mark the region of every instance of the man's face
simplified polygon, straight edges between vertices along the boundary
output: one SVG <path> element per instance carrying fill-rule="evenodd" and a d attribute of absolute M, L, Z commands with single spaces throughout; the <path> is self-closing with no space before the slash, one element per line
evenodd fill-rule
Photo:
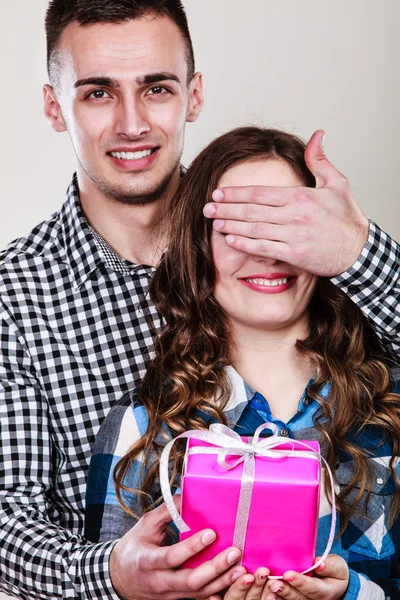
<path fill-rule="evenodd" d="M 59 79 L 55 91 L 48 85 L 45 90 L 45 113 L 57 131 L 68 130 L 79 163 L 78 172 L 80 185 L 92 193 L 100 192 L 106 196 L 125 203 L 147 203 L 157 199 L 168 186 L 175 185 L 179 172 L 179 163 L 183 147 L 185 122 L 196 120 L 202 105 L 201 75 L 197 73 L 191 82 L 187 82 L 186 46 L 180 31 L 169 18 L 148 16 L 122 24 L 95 24 L 85 28 L 74 22 L 64 30 L 60 43 Z"/>

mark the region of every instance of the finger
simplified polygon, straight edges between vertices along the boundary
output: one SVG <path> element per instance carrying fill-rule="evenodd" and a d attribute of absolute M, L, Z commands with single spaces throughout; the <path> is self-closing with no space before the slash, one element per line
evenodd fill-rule
<path fill-rule="evenodd" d="M 347 179 L 330 163 L 325 154 L 323 147 L 323 143 L 325 135 L 324 131 L 318 129 L 311 137 L 306 147 L 304 156 L 306 164 L 315 177 L 316 179 L 316 188 L 332 185 L 347 184 Z"/>
<path fill-rule="evenodd" d="M 324 564 L 319 567 L 315 570 L 316 575 L 321 578 L 325 578 L 329 577 L 333 579 L 346 580 L 348 577 L 348 566 L 344 559 L 337 555 L 332 554 L 327 556 Z M 318 561 L 318 557 L 316 560 Z"/>
<path fill-rule="evenodd" d="M 271 186 L 236 186 L 234 187 L 222 187 L 215 190 L 212 195 L 212 199 L 217 203 L 247 203 L 259 204 L 278 207 L 283 206 L 287 203 L 287 198 L 293 189 L 297 189 L 289 186 L 285 187 Z"/>
<path fill-rule="evenodd" d="M 141 518 L 141 522 L 146 524 L 146 526 L 151 527 L 163 527 L 167 525 L 172 522 L 172 518 L 168 509 L 165 503 L 162 503 L 161 505 L 152 510 L 148 512 Z M 178 511 L 180 511 L 181 497 L 182 495 L 178 494 L 173 497 L 173 500 Z"/>
<path fill-rule="evenodd" d="M 284 598 L 287 600 L 309 600 L 302 592 L 286 582 L 282 580 L 271 580 L 267 582 L 267 587 L 273 595 L 274 594 L 277 598 Z M 268 595 L 265 597 L 269 600 Z"/>
<path fill-rule="evenodd" d="M 276 225 L 262 222 L 252 223 L 237 221 L 216 219 L 213 223 L 213 228 L 217 231 L 224 234 L 230 234 L 255 239 L 261 239 L 284 242 L 289 241 L 284 236 L 289 234 L 289 228 L 281 225 Z"/>
<path fill-rule="evenodd" d="M 165 546 L 157 548 L 149 556 L 150 568 L 155 569 L 164 569 L 175 568 L 181 565 L 187 560 L 191 558 L 203 550 L 216 540 L 216 535 L 213 530 L 208 529 L 200 531 L 186 539 L 171 546 Z M 240 555 L 240 551 L 238 549 L 236 553 L 237 558 L 230 563 L 227 563 L 226 569 L 237 560 Z M 229 549 L 223 553 L 219 553 L 218 557 L 224 556 L 224 561 L 229 554 Z M 234 548 L 230 548 L 230 552 L 234 552 Z M 216 560 L 216 556 L 213 560 Z"/>
<path fill-rule="evenodd" d="M 249 574 L 245 574 L 237 579 L 228 589 L 224 596 L 224 600 L 247 600 L 248 598 L 247 594 L 251 589 L 255 579 L 253 575 Z"/>
<path fill-rule="evenodd" d="M 204 216 L 215 219 L 222 219 L 238 221 L 253 222 L 265 222 L 279 224 L 286 222 L 288 220 L 284 206 L 280 207 L 273 207 L 260 204 L 239 204 L 209 203 L 204 206 L 203 211 Z M 292 199 L 293 194 L 290 195 Z"/>
<path fill-rule="evenodd" d="M 203 587 L 199 587 L 201 580 L 195 575 L 194 570 L 189 569 L 185 570 L 179 570 L 174 573 L 171 570 L 169 573 L 172 577 L 168 584 L 168 589 L 173 590 L 180 594 L 180 597 L 192 597 L 207 598 L 216 595 L 220 595 L 222 591 L 228 589 L 240 577 L 246 573 L 245 568 L 241 566 L 235 566 L 209 582 Z M 162 576 L 166 574 L 159 571 L 158 573 Z"/>
<path fill-rule="evenodd" d="M 275 259 L 277 261 L 281 261 L 290 263 L 290 247 L 287 243 L 279 241 L 260 239 L 251 239 L 246 237 L 235 235 L 227 235 L 225 238 L 225 242 L 231 247 L 248 254 L 265 258 Z"/>
<path fill-rule="evenodd" d="M 269 574 L 269 570 L 265 568 L 259 568 L 254 574 L 254 582 L 249 588 L 248 592 L 246 596 L 246 600 L 261 600 L 263 593 L 267 580 Z"/>
<path fill-rule="evenodd" d="M 307 576 L 293 571 L 289 571 L 284 574 L 284 581 L 288 583 L 291 587 L 297 590 L 306 597 L 314 597 L 320 594 L 322 598 L 326 590 L 326 585 L 320 579 L 313 577 Z"/>
<path fill-rule="evenodd" d="M 191 584 L 189 589 L 202 589 L 218 578 L 233 567 L 233 565 L 237 562 L 241 555 L 240 551 L 235 548 L 229 548 L 216 556 L 212 559 L 205 562 L 192 569 L 188 570 L 186 574 Z M 227 576 L 226 582 L 230 585 L 232 582 L 232 576 L 239 572 L 244 573 L 245 569 L 242 567 L 237 567 L 235 571 Z M 221 590 L 215 590 L 211 593 L 217 592 Z"/>

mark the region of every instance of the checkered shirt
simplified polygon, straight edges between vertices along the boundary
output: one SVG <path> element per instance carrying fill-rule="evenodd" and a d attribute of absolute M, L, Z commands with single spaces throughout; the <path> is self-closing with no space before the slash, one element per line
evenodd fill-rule
<path fill-rule="evenodd" d="M 374 478 L 366 514 L 355 512 L 342 536 L 335 539 L 330 553 L 342 556 L 349 566 L 349 585 L 343 600 L 394 600 L 400 598 L 400 515 L 392 526 L 390 522 L 391 506 L 396 485 L 388 466 L 393 452 L 388 442 L 378 445 L 383 440 L 378 427 L 369 426 L 351 436 L 353 443 L 370 451 L 368 462 Z M 146 431 L 148 424 L 147 412 L 138 399 L 137 394 L 130 394 L 125 400 L 113 408 L 103 423 L 97 438 L 89 471 L 86 504 L 86 517 L 85 532 L 88 539 L 106 542 L 120 537 L 135 524 L 135 520 L 123 511 L 117 500 L 113 478 L 113 471 L 119 460 Z M 275 423 L 280 436 L 301 440 L 320 440 L 313 419 L 319 405 L 306 394 L 309 383 L 299 401 L 297 413 L 286 423 L 273 417 L 267 399 L 247 385 L 233 368 L 229 366 L 228 371 L 232 392 L 224 412 L 229 425 L 240 435 L 251 436 L 260 425 L 266 422 Z M 316 555 L 322 555 L 327 545 L 331 524 L 331 506 L 322 485 L 320 498 L 317 546 Z M 354 475 L 354 464 L 349 455 L 342 452 L 335 473 L 337 489 L 344 488 Z M 136 489 L 141 487 L 140 470 L 142 455 L 132 465 L 124 481 L 127 486 Z M 134 494 L 124 493 L 125 499 L 137 516 L 142 512 Z M 400 393 L 400 369 L 392 373 L 394 391 Z M 161 496 L 158 482 L 151 493 L 154 500 Z M 321 391 L 321 396 L 328 398 L 330 388 L 327 384 Z M 354 490 L 349 498 L 350 503 L 356 497 L 358 490 Z M 365 509 L 367 492 L 359 505 Z M 180 492 L 178 479 L 173 491 Z M 340 517 L 338 516 L 336 534 L 340 528 Z M 397 472 L 400 477 L 400 462 L 397 461 Z M 292 531 L 296 534 L 296 522 Z"/>
<path fill-rule="evenodd" d="M 152 352 L 152 330 L 147 318 L 158 328 L 161 322 L 146 295 L 153 268 L 141 265 L 134 265 L 119 258 L 105 241 L 91 231 L 81 210 L 77 182 L 75 177 L 70 186 L 62 209 L 49 220 L 36 227 L 29 236 L 12 243 L 0 256 L 1 347 L 0 362 L 0 523 L 0 590 L 20 597 L 41 599 L 70 598 L 85 600 L 96 598 L 116 598 L 109 578 L 108 561 L 114 542 L 90 544 L 83 536 L 86 480 L 93 441 L 102 421 L 119 398 L 139 383 Z M 335 280 L 370 317 L 387 347 L 395 353 L 400 347 L 400 316 L 397 301 L 400 248 L 371 222 L 369 241 L 360 258 L 350 271 Z"/>

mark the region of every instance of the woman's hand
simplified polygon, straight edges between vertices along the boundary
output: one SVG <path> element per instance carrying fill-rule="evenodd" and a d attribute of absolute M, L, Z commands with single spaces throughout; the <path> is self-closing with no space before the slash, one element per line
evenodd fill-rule
<path fill-rule="evenodd" d="M 349 572 L 347 564 L 342 557 L 335 555 L 329 555 L 326 559 L 325 564 L 318 567 L 315 571 L 315 576 L 311 577 L 292 571 L 287 571 L 284 575 L 282 580 L 268 580 L 265 589 L 268 593 L 264 594 L 262 600 L 273 600 L 283 598 L 287 600 L 338 600 L 343 597 L 347 589 L 349 581 Z"/>
<path fill-rule="evenodd" d="M 223 595 L 215 595 L 211 596 L 206 600 L 234 600 L 261 600 L 265 594 L 267 590 L 266 586 L 267 578 L 269 574 L 269 570 L 265 568 L 258 568 L 254 575 L 250 574 L 239 575 L 239 576 Z"/>

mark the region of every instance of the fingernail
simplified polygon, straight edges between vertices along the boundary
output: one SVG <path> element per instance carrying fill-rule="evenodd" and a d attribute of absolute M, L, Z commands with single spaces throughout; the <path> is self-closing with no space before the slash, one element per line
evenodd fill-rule
<path fill-rule="evenodd" d="M 214 216 L 216 212 L 216 208 L 211 204 L 206 204 L 203 210 L 203 214 L 208 217 L 210 217 Z"/>
<path fill-rule="evenodd" d="M 239 559 L 240 555 L 240 551 L 236 550 L 231 550 L 233 551 L 230 551 L 227 557 L 228 563 L 231 564 L 235 562 Z"/>
<path fill-rule="evenodd" d="M 319 565 L 316 569 L 316 571 L 321 572 L 325 567 L 325 563 L 321 563 L 321 565 Z"/>
<path fill-rule="evenodd" d="M 260 574 L 259 577 L 260 580 L 265 580 L 268 576 L 265 574 Z"/>
<path fill-rule="evenodd" d="M 227 235 L 225 238 L 226 243 L 231 244 L 235 242 L 235 236 L 231 235 Z"/>
<path fill-rule="evenodd" d="M 216 535 L 215 532 L 211 531 L 206 531 L 203 535 L 201 539 L 204 544 L 209 544 L 212 542 L 216 539 Z"/>
<path fill-rule="evenodd" d="M 284 578 L 284 580 L 288 582 L 292 582 L 294 581 L 294 577 L 291 575 L 285 575 Z"/>
<path fill-rule="evenodd" d="M 283 587 L 278 585 L 272 585 L 271 587 L 271 591 L 275 593 L 279 593 L 283 591 Z"/>
<path fill-rule="evenodd" d="M 243 573 L 239 572 L 236 572 L 232 577 L 232 582 L 236 581 Z"/>
<path fill-rule="evenodd" d="M 225 224 L 225 220 L 217 219 L 215 221 L 214 219 L 213 225 L 216 230 L 222 229 L 223 228 Z"/>
<path fill-rule="evenodd" d="M 326 135 L 325 132 L 321 140 L 321 148 L 324 152 L 324 144 Z"/>
<path fill-rule="evenodd" d="M 215 189 L 213 193 L 212 194 L 212 199 L 217 202 L 222 200 L 224 197 L 224 195 L 222 191 L 218 189 L 216 191 Z"/>

